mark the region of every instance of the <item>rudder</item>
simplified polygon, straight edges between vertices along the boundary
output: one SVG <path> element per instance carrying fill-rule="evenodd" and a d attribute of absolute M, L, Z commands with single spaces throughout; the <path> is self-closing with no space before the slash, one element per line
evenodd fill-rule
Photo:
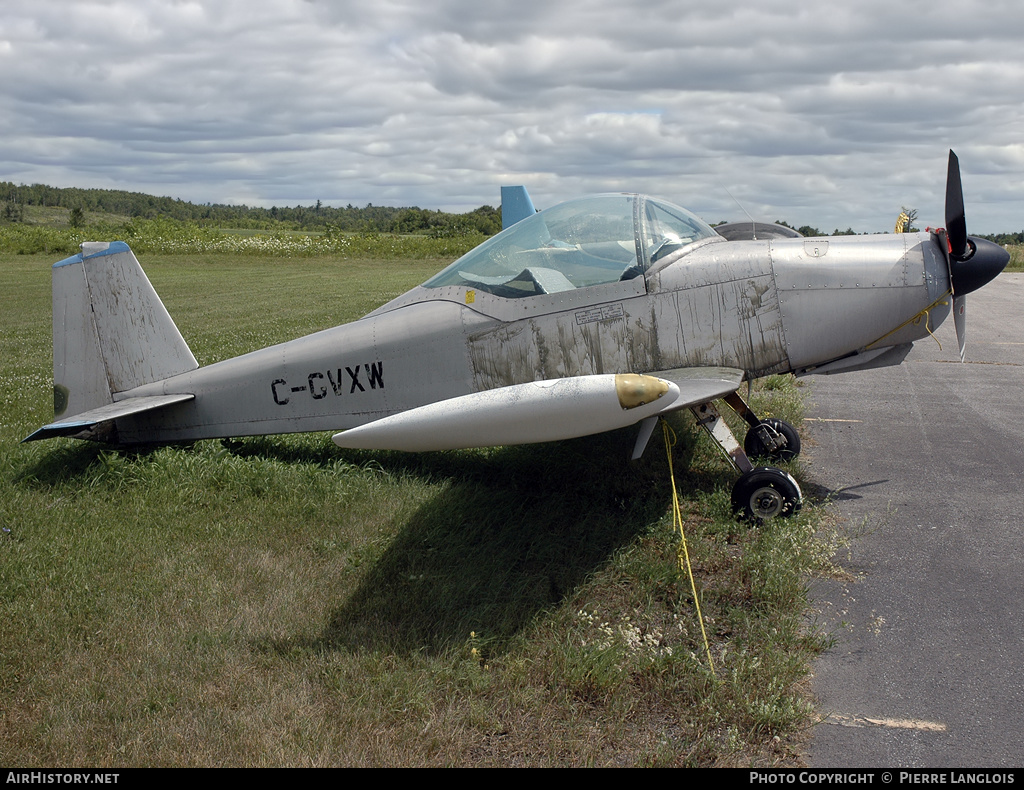
<path fill-rule="evenodd" d="M 82 244 L 82 252 L 53 265 L 53 340 L 55 417 L 70 417 L 114 402 L 116 394 L 198 368 L 196 360 L 128 245 L 123 242 L 90 242 Z"/>
<path fill-rule="evenodd" d="M 514 224 L 535 214 L 536 210 L 525 186 L 501 186 L 501 193 L 502 229 L 506 229 Z"/>

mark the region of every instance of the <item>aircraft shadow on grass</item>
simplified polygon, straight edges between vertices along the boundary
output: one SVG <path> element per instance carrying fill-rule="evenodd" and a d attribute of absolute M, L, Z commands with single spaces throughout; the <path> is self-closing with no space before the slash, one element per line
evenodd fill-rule
<path fill-rule="evenodd" d="M 490 452 L 485 461 L 465 454 L 389 455 L 379 460 L 386 471 L 408 473 L 450 483 L 399 525 L 378 555 L 371 550 L 362 557 L 371 564 L 354 592 L 339 605 L 311 647 L 330 650 L 438 653 L 467 642 L 472 631 L 485 640 L 491 653 L 500 652 L 540 612 L 568 599 L 616 553 L 661 520 L 671 496 L 668 478 L 646 464 L 631 468 L 623 462 L 633 437 L 628 432 L 566 441 L 557 448 L 513 447 Z M 720 479 L 688 480 L 687 485 L 716 486 L 729 479 L 729 469 L 723 465 Z M 676 450 L 679 465 L 687 466 L 692 448 L 688 444 Z"/>
<path fill-rule="evenodd" d="M 347 651 L 382 650 L 390 653 L 439 652 L 466 642 L 472 630 L 485 637 L 491 653 L 502 650 L 540 612 L 570 597 L 620 550 L 661 520 L 672 497 L 664 456 L 654 454 L 637 464 L 626 463 L 635 433 L 624 430 L 547 445 L 528 445 L 473 452 L 420 453 L 340 451 L 333 444 L 291 443 L 270 437 L 223 443 L 227 452 L 243 458 L 263 458 L 290 464 L 320 467 L 329 475 L 340 463 L 360 467 L 373 464 L 395 477 L 406 475 L 444 483 L 440 491 L 403 520 L 381 513 L 381 537 L 349 549 L 351 567 L 363 576 L 352 593 L 341 592 L 348 584 L 338 579 L 339 603 L 319 635 L 304 643 L 309 648 Z M 57 448 L 26 466 L 17 478 L 39 488 L 105 477 L 112 456 L 123 455 L 142 461 L 153 456 L 158 447 L 114 451 L 91 443 Z M 698 430 L 682 432 L 673 452 L 680 492 L 728 487 L 732 471 L 727 465 L 703 471 L 690 465 Z M 302 638 L 262 643 L 264 649 L 285 652 L 304 642 Z"/>
<path fill-rule="evenodd" d="M 345 453 L 340 457 L 358 466 L 370 459 L 388 473 L 446 482 L 442 491 L 394 526 L 384 544 L 360 546 L 352 551 L 352 563 L 369 564 L 355 590 L 338 605 L 319 635 L 311 640 L 287 639 L 265 645 L 267 649 L 287 652 L 299 645 L 314 649 L 435 654 L 465 643 L 475 631 L 493 653 L 500 652 L 540 612 L 568 599 L 616 553 L 661 520 L 672 497 L 663 462 L 625 463 L 634 435 L 627 430 L 548 445 L 499 448 L 482 457 L 475 453 Z M 729 467 L 701 474 L 689 468 L 696 433 L 676 444 L 674 462 L 687 473 L 677 481 L 685 489 L 710 489 L 728 484 Z M 245 443 L 265 456 L 273 443 Z M 290 448 L 282 448 L 281 459 L 303 462 Z M 321 459 L 325 464 L 338 461 L 336 448 Z"/>

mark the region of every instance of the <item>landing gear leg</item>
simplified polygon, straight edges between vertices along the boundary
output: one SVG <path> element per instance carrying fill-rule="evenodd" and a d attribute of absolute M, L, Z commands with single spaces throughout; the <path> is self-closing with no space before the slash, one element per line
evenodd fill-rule
<path fill-rule="evenodd" d="M 690 407 L 699 424 L 712 438 L 721 449 L 736 470 L 742 472 L 733 489 L 732 498 L 733 509 L 740 518 L 759 524 L 770 517 L 788 517 L 799 511 L 802 504 L 802 494 L 798 484 L 792 476 L 782 470 L 770 467 L 755 468 L 712 402 Z M 729 397 L 725 400 L 740 414 L 748 413 L 761 425 L 765 424 L 756 418 L 739 397 L 734 397 L 743 411 Z"/>
<path fill-rule="evenodd" d="M 737 471 L 744 473 L 751 471 L 753 467 L 747 456 L 713 402 L 707 402 L 689 407 L 698 423 L 711 437 L 725 454 L 729 461 Z"/>

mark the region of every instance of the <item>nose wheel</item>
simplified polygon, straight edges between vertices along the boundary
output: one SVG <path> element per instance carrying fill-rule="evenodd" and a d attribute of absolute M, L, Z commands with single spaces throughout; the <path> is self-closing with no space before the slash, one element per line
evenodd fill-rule
<path fill-rule="evenodd" d="M 763 458 L 776 462 L 782 462 L 791 460 L 799 455 L 801 447 L 799 436 L 793 426 L 781 420 L 774 418 L 760 420 L 758 425 L 750 427 L 744 440 L 744 449 L 749 458 Z"/>
<path fill-rule="evenodd" d="M 736 391 L 724 397 L 725 402 L 748 424 L 748 429 L 744 442 L 744 451 L 749 457 L 766 459 L 777 463 L 792 460 L 799 455 L 801 448 L 800 438 L 796 430 L 790 424 L 775 418 L 759 419 Z"/>

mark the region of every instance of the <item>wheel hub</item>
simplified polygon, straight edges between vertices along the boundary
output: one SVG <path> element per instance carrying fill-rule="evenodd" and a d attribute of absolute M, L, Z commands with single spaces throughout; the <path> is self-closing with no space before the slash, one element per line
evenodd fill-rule
<path fill-rule="evenodd" d="M 756 517 L 761 518 L 769 518 L 779 515 L 783 510 L 785 505 L 785 501 L 780 492 L 771 487 L 766 486 L 756 490 L 751 497 L 751 509 Z"/>

